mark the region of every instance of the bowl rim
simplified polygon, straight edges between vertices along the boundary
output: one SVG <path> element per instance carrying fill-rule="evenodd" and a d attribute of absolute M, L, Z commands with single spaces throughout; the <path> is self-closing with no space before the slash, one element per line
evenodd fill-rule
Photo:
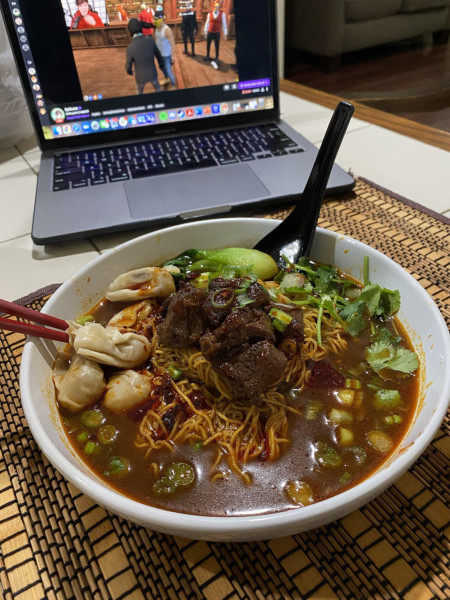
<path fill-rule="evenodd" d="M 250 515 L 208 516 L 183 513 L 144 504 L 132 499 L 102 483 L 94 473 L 90 476 L 81 472 L 57 450 L 52 440 L 41 427 L 36 408 L 30 400 L 32 385 L 30 378 L 31 357 L 35 344 L 33 338 L 29 338 L 24 347 L 20 369 L 20 385 L 23 409 L 29 427 L 38 446 L 50 462 L 64 477 L 95 502 L 114 513 L 159 531 L 176 531 L 195 539 L 203 537 L 213 540 L 238 535 L 240 539 L 254 539 L 253 535 L 257 529 L 263 534 L 257 539 L 267 539 L 286 526 L 302 531 L 319 519 L 321 525 L 340 517 L 365 504 L 381 493 L 402 475 L 418 458 L 430 443 L 443 420 L 448 406 L 447 394 L 442 394 L 440 403 L 436 406 L 426 427 L 410 445 L 401 450 L 388 470 L 379 470 L 355 486 L 334 496 L 308 506 L 270 513 Z M 111 253 L 132 246 L 146 238 L 161 234 L 167 234 L 176 229 L 184 229 L 207 224 L 231 224 L 244 221 L 250 228 L 252 223 L 270 222 L 276 225 L 280 220 L 242 217 L 190 222 L 153 231 L 127 241 L 93 259 L 80 269 L 57 290 L 43 308 L 42 312 L 48 312 L 61 294 L 94 265 L 110 259 Z M 349 236 L 318 227 L 319 234 L 347 242 L 355 248 L 367 248 L 392 264 L 393 268 L 407 275 L 417 290 L 427 302 L 436 319 L 446 328 L 446 324 L 433 299 L 419 283 L 397 263 L 374 248 Z M 450 360 L 450 336 L 444 337 L 442 354 Z M 446 369 L 442 388 L 450 395 L 450 370 Z M 339 507 L 350 507 L 343 512 L 339 513 Z M 328 522 L 322 515 L 328 515 Z"/>

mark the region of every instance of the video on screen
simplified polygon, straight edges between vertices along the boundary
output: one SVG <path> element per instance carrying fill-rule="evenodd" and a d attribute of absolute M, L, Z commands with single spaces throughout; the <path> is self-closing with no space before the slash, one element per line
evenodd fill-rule
<path fill-rule="evenodd" d="M 233 0 L 165 0 L 161 2 L 130 0 L 120 3 L 110 0 L 61 0 L 84 100 L 93 100 L 225 84 L 238 79 L 236 52 L 236 37 Z"/>

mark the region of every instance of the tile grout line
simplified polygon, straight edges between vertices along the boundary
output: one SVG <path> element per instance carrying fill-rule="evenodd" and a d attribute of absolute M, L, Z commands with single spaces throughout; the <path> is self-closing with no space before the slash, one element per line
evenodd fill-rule
<path fill-rule="evenodd" d="M 11 238 L 5 239 L 0 240 L 0 246 L 3 244 L 10 243 L 23 238 L 31 236 L 31 232 L 27 232 L 29 233 L 22 234 Z"/>

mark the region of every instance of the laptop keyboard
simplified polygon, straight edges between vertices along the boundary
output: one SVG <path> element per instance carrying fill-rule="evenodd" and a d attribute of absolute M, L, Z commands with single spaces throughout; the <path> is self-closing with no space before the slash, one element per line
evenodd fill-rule
<path fill-rule="evenodd" d="M 155 175 L 263 159 L 303 151 L 301 147 L 284 133 L 276 124 L 252 126 L 223 131 L 182 136 L 163 140 L 140 142 L 105 148 L 59 153 L 54 158 L 53 191 L 58 191 L 146 177 Z"/>

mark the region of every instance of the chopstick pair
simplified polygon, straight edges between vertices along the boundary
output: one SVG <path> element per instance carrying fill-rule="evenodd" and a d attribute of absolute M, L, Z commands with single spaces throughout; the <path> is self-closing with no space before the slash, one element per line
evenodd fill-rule
<path fill-rule="evenodd" d="M 70 326 L 67 322 L 63 320 L 2 299 L 0 299 L 0 310 L 10 315 L 24 318 L 41 324 L 48 327 L 43 327 L 30 323 L 26 323 L 4 317 L 0 317 L 0 329 L 17 332 L 37 337 L 49 339 L 62 342 L 69 342 L 69 335 L 64 331 Z"/>

